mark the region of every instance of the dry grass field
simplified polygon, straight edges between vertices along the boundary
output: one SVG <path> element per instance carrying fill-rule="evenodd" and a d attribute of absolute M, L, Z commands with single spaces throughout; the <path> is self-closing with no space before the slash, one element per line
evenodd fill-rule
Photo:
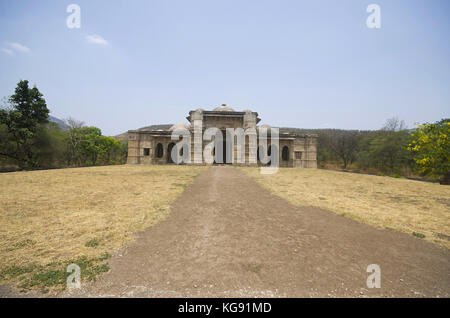
<path fill-rule="evenodd" d="M 392 230 L 408 233 L 445 247 L 450 248 L 450 187 L 432 183 L 387 177 L 333 171 L 318 169 L 297 169 L 281 168 L 278 173 L 270 175 L 261 175 L 258 168 L 238 168 L 252 177 L 261 185 L 272 192 L 298 206 L 313 206 L 323 208 L 371 225 Z"/>
<path fill-rule="evenodd" d="M 0 282 L 16 281 L 24 289 L 36 287 L 51 288 L 65 285 L 65 267 L 72 262 L 77 263 L 82 269 L 82 279 L 95 279 L 96 274 L 109 270 L 104 261 L 108 258 L 110 253 L 123 247 L 133 239 L 133 234 L 157 223 L 168 215 L 170 204 L 196 176 L 206 169 L 206 167 L 178 166 L 125 166 L 116 166 L 81 168 L 9 173 L 0 174 Z"/>

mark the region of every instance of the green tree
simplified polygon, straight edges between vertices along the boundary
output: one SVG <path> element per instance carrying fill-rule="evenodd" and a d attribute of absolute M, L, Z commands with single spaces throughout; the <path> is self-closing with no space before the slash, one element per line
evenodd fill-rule
<path fill-rule="evenodd" d="M 126 163 L 127 162 L 128 152 L 128 140 L 124 140 L 120 141 L 121 146 L 119 158 L 119 163 L 122 164 Z"/>
<path fill-rule="evenodd" d="M 383 171 L 392 173 L 396 172 L 400 172 L 401 169 L 407 167 L 410 161 L 410 157 L 407 148 L 410 138 L 409 131 L 403 130 L 401 131 L 381 131 L 376 133 L 369 142 L 369 149 L 368 151 L 372 165 Z"/>
<path fill-rule="evenodd" d="M 100 152 L 101 156 L 101 160 L 103 164 L 116 164 L 118 161 L 120 164 L 121 158 L 120 159 L 121 154 L 122 146 L 120 141 L 113 138 L 112 137 L 102 136 L 101 140 L 100 140 L 103 150 Z"/>
<path fill-rule="evenodd" d="M 126 159 L 126 155 L 127 147 L 121 142 L 111 137 L 103 136 L 100 129 L 96 127 L 86 127 L 83 123 L 70 118 L 66 123 L 70 127 L 66 137 L 66 158 L 68 165 L 74 166 L 72 165 L 85 166 L 103 164 L 103 165 L 124 163 Z"/>
<path fill-rule="evenodd" d="M 88 165 L 96 165 L 99 155 L 101 155 L 104 148 L 102 144 L 101 137 L 101 130 L 96 127 L 82 127 L 80 130 L 81 140 L 77 148 L 78 155 L 83 166 Z"/>
<path fill-rule="evenodd" d="M 360 141 L 358 157 L 357 163 L 359 167 L 366 169 L 376 169 L 378 172 L 407 174 L 411 171 L 414 164 L 411 154 L 406 149 L 411 139 L 410 132 L 408 131 L 404 122 L 395 117 L 387 120 L 385 124 L 381 130 L 373 131 L 368 134 Z"/>
<path fill-rule="evenodd" d="M 0 144 L 0 155 L 15 160 L 20 168 L 31 167 L 35 167 L 38 165 L 33 148 L 34 138 L 38 130 L 40 125 L 48 123 L 48 118 L 49 110 L 46 105 L 45 99 L 36 87 L 30 88 L 27 80 L 21 80 L 17 85 L 14 94 L 9 97 L 8 102 L 8 106 L 0 110 L 0 125 L 5 125 L 7 133 L 6 140 Z"/>
<path fill-rule="evenodd" d="M 442 184 L 450 184 L 450 119 L 443 119 L 440 121 L 432 124 L 426 123 L 419 125 L 415 132 L 412 134 L 413 139 L 409 146 L 409 150 L 414 153 L 414 160 L 420 168 L 420 172 L 440 178 Z"/>
<path fill-rule="evenodd" d="M 72 118 L 68 118 L 65 122 L 69 128 L 66 140 L 66 155 L 67 165 L 70 166 L 79 165 L 80 163 L 79 144 L 81 143 L 83 135 L 83 129 L 84 123 L 76 120 Z"/>
<path fill-rule="evenodd" d="M 65 153 L 67 136 L 68 132 L 61 129 L 56 123 L 51 122 L 40 126 L 34 138 L 33 145 L 33 149 L 37 166 L 41 168 L 53 168 L 65 166 Z"/>

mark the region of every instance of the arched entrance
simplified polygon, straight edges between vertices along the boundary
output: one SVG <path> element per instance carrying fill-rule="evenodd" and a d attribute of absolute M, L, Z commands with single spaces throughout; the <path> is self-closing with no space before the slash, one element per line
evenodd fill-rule
<path fill-rule="evenodd" d="M 215 146 L 213 150 L 214 162 L 216 164 L 231 164 L 231 162 L 227 162 L 227 142 L 226 135 L 225 131 L 222 131 L 222 141 L 219 141 L 215 142 Z M 216 151 L 216 146 L 218 147 L 222 147 L 222 158 L 218 158 L 217 162 L 216 160 L 216 155 L 215 157 Z"/>
<path fill-rule="evenodd" d="M 170 163 L 174 163 L 174 160 L 172 158 L 172 150 L 175 145 L 175 143 L 169 143 L 167 151 L 167 162 Z"/>
<path fill-rule="evenodd" d="M 158 158 L 162 158 L 164 154 L 164 152 L 163 145 L 160 143 L 158 143 L 156 149 L 156 157 Z"/>
<path fill-rule="evenodd" d="M 286 146 L 284 146 L 282 150 L 282 160 L 285 161 L 289 161 L 289 148 Z"/>

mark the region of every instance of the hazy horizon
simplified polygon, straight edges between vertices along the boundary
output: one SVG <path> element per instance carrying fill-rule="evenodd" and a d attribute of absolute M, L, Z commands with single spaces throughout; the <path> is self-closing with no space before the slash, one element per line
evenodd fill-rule
<path fill-rule="evenodd" d="M 416 122 L 434 122 L 449 116 L 450 102 L 450 43 L 448 39 L 450 2 L 443 0 L 358 1 L 354 0 L 336 1 L 198 1 L 30 1 L 0 2 L 0 69 L 0 97 L 11 95 L 19 79 L 27 79 L 43 93 L 52 116 L 62 119 L 70 117 L 102 129 L 104 135 L 113 135 L 151 125 L 185 122 L 189 111 L 199 108 L 210 110 L 221 104 L 226 104 L 238 111 L 249 109 L 258 112 L 263 124 L 281 127 L 312 129 L 328 128 L 370 130 L 380 129 L 388 118 L 396 116 L 412 128 Z M 374 3 L 381 7 L 381 29 L 370 29 L 366 26 L 367 6 Z M 68 28 L 66 22 L 69 15 L 65 10 L 73 2 L 81 7 L 81 28 Z"/>

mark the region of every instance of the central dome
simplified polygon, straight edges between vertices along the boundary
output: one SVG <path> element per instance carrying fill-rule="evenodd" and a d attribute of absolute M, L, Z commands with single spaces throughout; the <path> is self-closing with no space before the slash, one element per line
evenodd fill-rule
<path fill-rule="evenodd" d="M 178 123 L 169 128 L 170 131 L 174 131 L 182 129 L 186 129 L 189 130 L 190 128 L 190 126 L 188 124 L 184 123 Z"/>
<path fill-rule="evenodd" d="M 230 112 L 234 112 L 235 110 L 230 107 L 229 108 L 226 104 L 222 104 L 222 105 L 217 107 L 212 110 L 215 111 L 221 111 Z"/>

